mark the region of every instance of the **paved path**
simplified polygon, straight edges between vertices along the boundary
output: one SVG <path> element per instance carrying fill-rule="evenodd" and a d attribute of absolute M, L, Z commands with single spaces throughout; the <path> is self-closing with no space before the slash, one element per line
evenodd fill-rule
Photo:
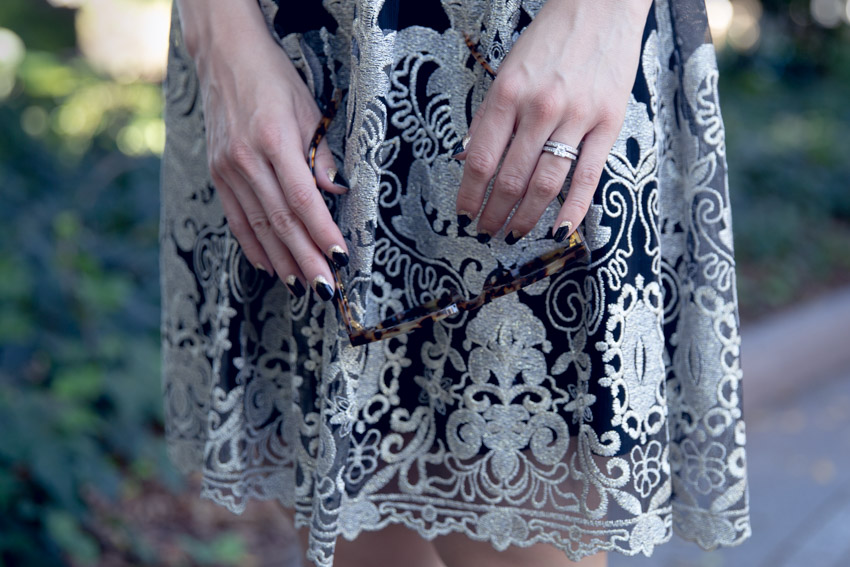
<path fill-rule="evenodd" d="M 612 554 L 609 561 L 610 567 L 845 567 L 850 566 L 850 368 L 846 373 L 833 377 L 787 402 L 775 406 L 747 424 L 748 466 L 753 537 L 739 547 L 704 552 L 699 547 L 676 536 L 671 543 L 655 548 L 654 556 L 629 558 Z"/>
<path fill-rule="evenodd" d="M 845 290 L 743 329 L 743 355 L 745 418 L 747 423 L 748 467 L 753 537 L 739 547 L 706 552 L 677 536 L 668 544 L 656 548 L 652 558 L 610 555 L 609 567 L 850 567 L 850 290 Z"/>

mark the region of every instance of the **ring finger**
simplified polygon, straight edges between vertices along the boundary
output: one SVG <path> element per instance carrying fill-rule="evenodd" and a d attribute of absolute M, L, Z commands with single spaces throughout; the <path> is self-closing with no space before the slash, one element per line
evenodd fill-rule
<path fill-rule="evenodd" d="M 532 230 L 554 198 L 560 193 L 574 160 L 570 157 L 562 157 L 543 151 L 541 146 L 540 153 L 537 164 L 527 188 L 526 195 L 520 203 L 505 230 L 507 244 L 513 244 Z M 563 126 L 554 131 L 548 140 L 569 144 L 573 148 L 577 148 L 581 137 L 581 133 Z"/>
<path fill-rule="evenodd" d="M 526 192 L 540 156 L 540 151 L 546 139 L 546 129 L 541 129 L 539 124 L 524 126 L 528 121 L 522 122 L 509 148 L 503 163 L 497 175 L 491 192 L 478 223 L 479 234 L 493 235 L 503 226 L 510 213 L 521 199 L 525 200 L 532 197 Z M 554 194 L 546 198 L 546 204 L 553 198 Z"/>

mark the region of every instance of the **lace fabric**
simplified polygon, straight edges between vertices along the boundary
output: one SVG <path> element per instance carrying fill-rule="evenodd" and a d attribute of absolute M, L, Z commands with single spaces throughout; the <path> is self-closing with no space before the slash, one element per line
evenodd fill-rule
<path fill-rule="evenodd" d="M 335 539 L 401 522 L 428 538 L 455 531 L 499 548 L 545 541 L 558 546 L 573 560 L 602 550 L 649 554 L 675 531 L 705 548 L 738 544 L 750 535 L 735 273 L 723 127 L 718 103 L 716 62 L 701 1 L 657 0 L 646 25 L 639 70 L 622 129 L 583 227 L 592 251 L 592 264 L 560 274 L 464 315 L 386 342 L 351 348 L 332 304 L 292 298 L 282 283 L 251 268 L 227 227 L 206 167 L 201 101 L 193 66 L 182 44 L 175 11 L 166 87 L 167 144 L 163 158 L 161 235 L 163 388 L 169 452 L 180 469 L 203 472 L 203 495 L 239 513 L 251 499 L 275 499 L 296 510 L 296 523 L 311 527 L 310 557 L 319 565 L 332 565 Z M 473 35 L 495 68 L 542 5 L 542 1 L 434 2 L 425 19 L 410 21 L 404 7 L 388 15 L 379 1 L 329 2 L 308 21 L 293 21 L 270 0 L 260 0 L 270 30 L 320 101 L 335 86 L 349 93 L 327 136 L 330 147 L 353 187 L 347 195 L 328 200 L 351 253 L 349 297 L 366 324 L 454 288 L 474 295 L 489 273 L 553 249 L 548 233 L 558 208 L 550 207 L 534 231 L 512 247 L 498 237 L 484 245 L 455 222 L 454 198 L 463 169 L 449 154 L 462 136 L 490 81 L 471 61 L 463 35 Z"/>

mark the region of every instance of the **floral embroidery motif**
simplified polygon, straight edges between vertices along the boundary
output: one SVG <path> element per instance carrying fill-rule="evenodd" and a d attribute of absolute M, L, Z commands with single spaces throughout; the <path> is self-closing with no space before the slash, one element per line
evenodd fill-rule
<path fill-rule="evenodd" d="M 745 427 L 742 420 L 740 350 L 725 149 L 713 46 L 704 42 L 706 21 L 698 0 L 656 0 L 651 11 L 635 87 L 584 226 L 593 262 L 416 333 L 359 348 L 350 347 L 334 310 L 309 295 L 295 300 L 275 278 L 262 276 L 248 264 L 227 227 L 207 170 L 199 88 L 175 18 L 166 92 L 168 139 L 163 159 L 162 232 L 164 398 L 169 454 L 182 469 L 203 472 L 203 495 L 237 512 L 251 499 L 277 499 L 295 510 L 296 523 L 313 529 L 309 556 L 320 566 L 332 565 L 335 540 L 400 521 L 428 538 L 456 530 L 501 549 L 548 541 L 575 560 L 604 549 L 649 555 L 676 530 L 706 548 L 739 543 L 749 536 Z M 463 35 L 470 33 L 496 68 L 539 9 L 543 0 L 432 3 L 442 27 L 413 26 L 398 30 L 381 29 L 381 1 L 324 2 L 329 20 L 309 33 L 284 33 L 290 16 L 272 0 L 260 0 L 270 29 L 319 99 L 330 84 L 348 93 L 327 135 L 329 148 L 354 189 L 327 202 L 351 250 L 349 296 L 356 316 L 367 323 L 450 290 L 475 294 L 492 272 L 550 250 L 557 204 L 549 207 L 533 232 L 511 248 L 497 238 L 485 245 L 456 223 L 454 201 L 463 166 L 450 157 L 491 82 L 470 59 Z"/>

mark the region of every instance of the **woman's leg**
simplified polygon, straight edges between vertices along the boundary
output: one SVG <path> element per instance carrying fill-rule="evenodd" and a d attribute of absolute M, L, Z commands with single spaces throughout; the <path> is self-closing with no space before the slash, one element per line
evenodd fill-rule
<path fill-rule="evenodd" d="M 568 560 L 564 552 L 548 544 L 537 544 L 527 548 L 511 547 L 501 552 L 495 550 L 490 543 L 471 540 L 463 534 L 452 534 L 435 539 L 434 545 L 440 557 L 447 567 L 591 567 L 607 567 L 607 555 L 603 552 L 583 559 L 577 563 Z"/>
<path fill-rule="evenodd" d="M 334 562 L 334 567 L 445 567 L 431 542 L 423 539 L 415 532 L 401 525 L 390 525 L 382 530 L 373 532 L 363 532 L 353 541 L 348 541 L 341 537 L 337 539 Z M 307 528 L 302 528 L 297 530 L 302 552 L 301 556 L 304 567 L 313 565 L 304 558 L 304 551 L 307 547 L 309 534 Z M 288 509 L 283 509 L 292 523 L 294 513 Z"/>

